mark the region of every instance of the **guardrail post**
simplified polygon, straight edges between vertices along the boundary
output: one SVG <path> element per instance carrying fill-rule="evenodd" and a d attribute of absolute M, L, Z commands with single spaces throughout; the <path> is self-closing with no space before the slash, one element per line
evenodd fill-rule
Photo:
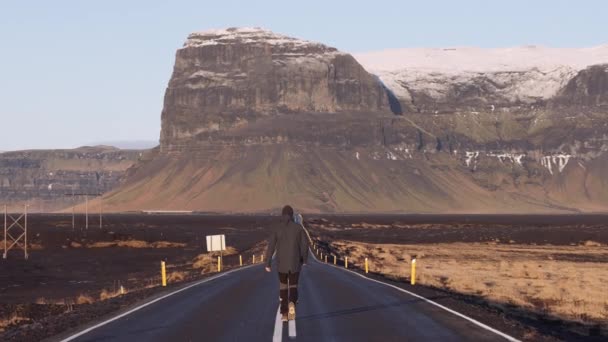
<path fill-rule="evenodd" d="M 327 255 L 325 255 L 325 260 L 324 258 L 325 262 L 326 264 L 328 260 L 328 259 Z"/>
<path fill-rule="evenodd" d="M 348 257 L 345 257 L 345 268 L 348 268 Z"/>
<path fill-rule="evenodd" d="M 366 274 L 369 273 L 368 258 L 365 258 L 365 272 Z"/>
<path fill-rule="evenodd" d="M 264 260 L 264 254 L 262 254 L 261 257 L 261 261 L 263 264 Z"/>
<path fill-rule="evenodd" d="M 411 265 L 411 285 L 415 285 L 416 281 L 416 258 L 412 258 Z"/>
<path fill-rule="evenodd" d="M 239 255 L 239 262 L 240 266 L 244 266 L 243 265 L 242 255 Z"/>
<path fill-rule="evenodd" d="M 165 261 L 161 261 L 161 278 L 162 286 L 165 287 L 167 286 L 166 269 Z"/>
<path fill-rule="evenodd" d="M 255 253 L 253 256 L 253 264 L 257 263 L 256 262 Z"/>
<path fill-rule="evenodd" d="M 337 265 L 337 259 L 336 255 L 333 255 L 334 265 Z"/>

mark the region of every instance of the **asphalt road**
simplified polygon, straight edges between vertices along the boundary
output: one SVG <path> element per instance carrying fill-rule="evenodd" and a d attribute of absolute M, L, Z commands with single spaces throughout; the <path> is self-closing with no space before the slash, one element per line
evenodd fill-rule
<path fill-rule="evenodd" d="M 300 280 L 300 303 L 297 308 L 297 318 L 293 326 L 277 321 L 278 305 L 278 278 L 276 273 L 266 273 L 261 264 L 224 275 L 165 298 L 77 337 L 71 341 L 271 341 L 437 341 L 500 341 L 504 338 L 465 319 L 408 294 L 375 282 L 367 280 L 355 274 L 314 261 L 304 268 Z M 290 330 L 297 336 L 290 339 Z"/>

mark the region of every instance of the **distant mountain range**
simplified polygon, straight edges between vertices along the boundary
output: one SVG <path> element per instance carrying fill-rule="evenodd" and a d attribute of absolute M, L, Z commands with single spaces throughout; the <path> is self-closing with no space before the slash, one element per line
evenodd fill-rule
<path fill-rule="evenodd" d="M 464 48 L 388 50 L 374 53 L 351 55 L 328 46 L 256 28 L 231 28 L 191 33 L 176 55 L 175 66 L 164 97 L 160 143 L 104 142 L 95 145 L 156 148 L 122 156 L 125 151 L 79 151 L 103 165 L 111 152 L 120 178 L 103 197 L 103 209 L 117 211 L 150 209 L 231 212 L 269 212 L 288 203 L 305 212 L 500 213 L 608 212 L 608 46 L 585 49 L 555 49 L 536 47 L 493 49 Z M 4 153 L 0 161 L 14 166 L 36 168 L 42 161 L 27 163 Z M 38 186 L 35 179 L 23 186 Z"/>
<path fill-rule="evenodd" d="M 96 146 L 100 145 L 111 146 L 116 147 L 120 149 L 150 149 L 155 147 L 159 145 L 159 141 L 147 140 L 119 140 L 115 141 L 107 141 L 97 142 L 85 145 L 90 146 Z"/>
<path fill-rule="evenodd" d="M 322 44 L 289 37 L 258 28 L 233 28 L 192 33 L 177 52 L 175 67 L 164 98 L 160 147 L 132 168 L 123 185 L 105 197 L 104 203 L 116 210 L 152 208 L 237 212 L 269 211 L 289 202 L 302 210 L 321 212 L 429 212 L 504 213 L 603 211 L 608 210 L 608 67 L 608 46 L 585 49 L 552 49 L 533 47 L 506 49 L 480 49 L 474 48 L 393 50 L 353 56 Z"/>

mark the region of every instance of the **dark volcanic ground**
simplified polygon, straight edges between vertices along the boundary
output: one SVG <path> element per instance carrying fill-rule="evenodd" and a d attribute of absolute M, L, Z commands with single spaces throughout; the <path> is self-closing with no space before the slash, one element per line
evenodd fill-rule
<path fill-rule="evenodd" d="M 30 251 L 29 260 L 25 261 L 21 251 L 11 251 L 7 260 L 0 260 L 0 303 L 16 303 L 33 302 L 41 298 L 50 301 L 76 296 L 82 293 L 114 288 L 118 282 L 126 286 L 135 286 L 145 282 L 158 282 L 161 260 L 166 260 L 168 267 L 190 263 L 197 255 L 206 252 L 205 235 L 226 234 L 226 244 L 244 252 L 266 238 L 268 227 L 274 218 L 267 216 L 231 216 L 119 214 L 103 215 L 103 229 L 99 228 L 98 216 L 90 215 L 88 231 L 84 229 L 84 215 L 76 216 L 76 229 L 72 230 L 71 215 L 28 215 L 29 242 L 43 247 Z M 136 248 L 116 247 L 96 248 L 72 247 L 71 242 L 83 244 L 105 241 L 142 240 L 148 242 L 163 241 L 185 243 L 185 248 Z M 228 266 L 238 264 L 238 255 L 225 258 L 224 262 Z M 243 258 L 248 261 L 251 255 L 244 253 Z"/>
<path fill-rule="evenodd" d="M 168 215 L 104 214 L 103 228 L 99 229 L 97 216 L 91 215 L 88 230 L 84 230 L 84 215 L 76 216 L 76 230 L 71 229 L 71 215 L 29 215 L 29 242 L 43 247 L 30 251 L 30 259 L 26 262 L 18 251 L 10 252 L 8 260 L 0 260 L 0 303 L 15 303 L 34 302 L 38 299 L 56 300 L 74 296 L 88 291 L 112 288 L 119 282 L 124 285 L 136 282 L 155 282 L 158 277 L 159 261 L 166 260 L 169 266 L 184 265 L 205 251 L 205 235 L 226 234 L 227 244 L 244 253 L 244 260 L 250 260 L 252 254 L 245 252 L 267 237 L 269 227 L 276 218 L 272 216 L 236 215 Z M 323 235 L 324 240 L 340 239 L 374 243 L 412 243 L 491 242 L 545 245 L 578 245 L 590 241 L 608 245 L 608 215 L 349 215 L 304 215 L 313 235 Z M 123 241 L 142 240 L 148 242 L 163 241 L 185 243 L 184 248 L 136 248 L 117 247 L 99 248 L 72 248 L 71 241 L 83 244 L 105 241 Z M 224 259 L 227 266 L 238 264 L 238 255 Z"/>
<path fill-rule="evenodd" d="M 9 260 L 0 260 L 0 318 L 4 319 L 16 313 L 23 318 L 20 328 L 9 328 L 0 338 L 4 340 L 39 340 L 125 307 L 159 292 L 161 288 L 151 288 L 131 292 L 124 296 L 93 304 L 65 305 L 82 293 L 98 299 L 101 289 L 114 290 L 119 283 L 129 289 L 160 283 L 159 262 L 167 259 L 169 273 L 173 270 L 184 270 L 192 272 L 185 280 L 190 280 L 193 273 L 199 276 L 200 271 L 192 270 L 191 262 L 196 256 L 205 252 L 205 235 L 226 234 L 227 245 L 237 249 L 247 263 L 251 262 L 251 253 L 260 253 L 259 242 L 266 239 L 270 226 L 278 217 L 247 215 L 207 215 L 203 214 L 179 215 L 104 214 L 104 228 L 98 228 L 98 216 L 91 215 L 89 230 L 84 230 L 84 216 L 77 216 L 75 231 L 71 227 L 71 215 L 30 215 L 28 219 L 30 242 L 41 247 L 30 251 L 28 262 L 16 251 L 9 254 Z M 479 243 L 491 242 L 544 245 L 579 245 L 589 241 L 608 245 L 608 215 L 564 215 L 558 216 L 524 215 L 304 215 L 311 234 L 326 241 L 335 239 L 377 243 L 396 243 L 413 244 L 462 242 Z M 117 247 L 95 248 L 74 247 L 72 241 L 85 246 L 96 242 L 125 241 L 131 240 L 151 242 L 163 241 L 185 243 L 185 247 L 173 248 L 137 248 Z M 238 266 L 238 255 L 225 257 L 224 263 L 228 267 Z"/>
<path fill-rule="evenodd" d="M 587 241 L 593 241 L 603 244 L 608 244 L 608 215 L 601 215 L 368 215 L 364 216 L 356 215 L 309 215 L 307 221 L 313 233 L 323 235 L 325 239 L 341 239 L 372 243 L 393 243 L 400 244 L 465 242 L 470 243 L 494 242 L 545 245 L 574 245 L 583 244 Z"/>

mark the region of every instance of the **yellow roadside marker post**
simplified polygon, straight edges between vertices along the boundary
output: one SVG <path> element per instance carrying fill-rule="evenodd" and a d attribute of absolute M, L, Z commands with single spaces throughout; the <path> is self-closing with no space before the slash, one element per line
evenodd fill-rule
<path fill-rule="evenodd" d="M 218 272 L 221 272 L 221 258 L 219 255 L 217 258 L 217 268 Z"/>
<path fill-rule="evenodd" d="M 366 274 L 369 273 L 368 258 L 365 258 L 365 272 Z"/>
<path fill-rule="evenodd" d="M 239 260 L 240 266 L 244 266 L 243 265 L 242 255 L 239 255 Z"/>
<path fill-rule="evenodd" d="M 336 255 L 333 255 L 334 261 L 334 265 L 338 264 L 337 263 L 337 259 Z"/>
<path fill-rule="evenodd" d="M 161 278 L 162 286 L 165 287 L 166 287 L 167 283 L 166 272 L 166 268 L 165 261 L 161 261 Z"/>
<path fill-rule="evenodd" d="M 414 257 L 411 262 L 411 285 L 415 285 L 416 279 L 416 258 Z"/>
<path fill-rule="evenodd" d="M 348 257 L 345 257 L 345 268 L 348 268 Z"/>
<path fill-rule="evenodd" d="M 261 257 L 261 261 L 263 264 L 264 260 L 264 254 L 262 254 Z"/>

